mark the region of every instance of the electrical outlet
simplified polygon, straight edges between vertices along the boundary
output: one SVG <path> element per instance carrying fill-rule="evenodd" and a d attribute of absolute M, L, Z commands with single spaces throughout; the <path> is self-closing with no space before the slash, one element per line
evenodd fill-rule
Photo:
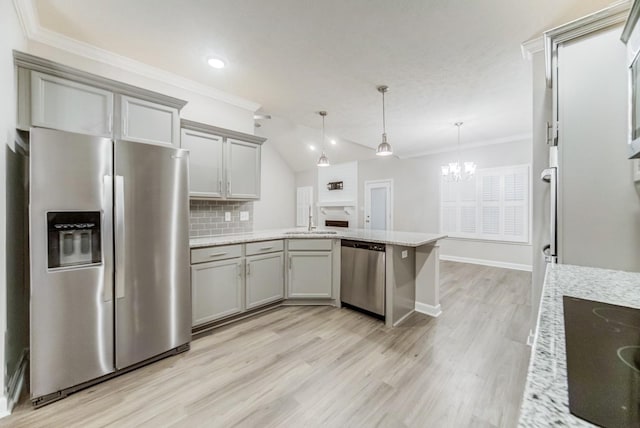
<path fill-rule="evenodd" d="M 240 211 L 240 221 L 249 221 L 249 212 L 247 211 Z"/>
<path fill-rule="evenodd" d="M 401 254 L 402 259 L 404 259 L 408 257 L 408 250 L 403 250 Z"/>
<path fill-rule="evenodd" d="M 225 222 L 230 222 L 231 220 L 231 212 L 225 212 Z"/>

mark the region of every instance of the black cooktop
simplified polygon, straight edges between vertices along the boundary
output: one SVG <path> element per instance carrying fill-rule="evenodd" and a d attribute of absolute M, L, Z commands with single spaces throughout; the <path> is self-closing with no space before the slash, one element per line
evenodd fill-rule
<path fill-rule="evenodd" d="M 636 309 L 566 296 L 563 296 L 568 381 L 569 393 L 569 405 L 571 413 L 594 424 L 606 427 L 640 427 L 640 309 Z"/>

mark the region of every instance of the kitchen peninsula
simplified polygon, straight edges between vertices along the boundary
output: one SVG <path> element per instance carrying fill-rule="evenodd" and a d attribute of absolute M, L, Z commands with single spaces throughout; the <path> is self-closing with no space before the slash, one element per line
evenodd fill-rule
<path fill-rule="evenodd" d="M 387 327 L 397 326 L 415 311 L 436 317 L 441 313 L 439 301 L 439 250 L 438 241 L 447 235 L 393 231 L 376 231 L 360 229 L 330 229 L 309 231 L 305 229 L 280 229 L 248 233 L 190 238 L 193 287 L 194 293 L 194 328 L 202 321 L 207 322 L 238 314 L 252 308 L 253 304 L 250 298 L 252 257 L 266 257 L 269 253 L 276 264 L 280 260 L 282 270 L 291 272 L 296 254 L 331 259 L 326 276 L 332 276 L 326 293 L 294 293 L 291 283 L 283 288 L 288 291 L 280 294 L 272 293 L 271 297 L 260 302 L 282 302 L 286 304 L 325 304 L 341 307 L 340 290 L 340 243 L 342 239 L 381 244 L 385 244 L 385 323 Z M 235 284 L 240 284 L 244 272 L 247 287 L 237 286 L 230 289 L 232 307 L 218 312 L 219 317 L 200 316 L 198 307 L 198 276 L 205 261 L 219 260 L 220 256 L 237 261 L 227 263 Z M 320 280 L 322 275 L 307 268 L 307 272 L 314 278 Z M 289 279 L 281 278 L 285 283 L 290 283 L 291 273 Z"/>

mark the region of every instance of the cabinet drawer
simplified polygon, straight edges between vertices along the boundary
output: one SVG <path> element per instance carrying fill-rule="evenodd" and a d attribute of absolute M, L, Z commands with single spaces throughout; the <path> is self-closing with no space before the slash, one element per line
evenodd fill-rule
<path fill-rule="evenodd" d="M 295 250 L 324 251 L 330 251 L 332 248 L 332 239 L 289 239 L 287 246 L 288 250 Z"/>
<path fill-rule="evenodd" d="M 212 261 L 241 257 L 242 253 L 242 245 L 236 245 L 218 246 L 212 247 L 200 248 L 191 250 L 191 264 L 194 264 Z"/>
<path fill-rule="evenodd" d="M 275 240 L 271 241 L 268 241 L 249 243 L 246 244 L 246 254 L 247 256 L 274 252 L 283 251 L 284 246 L 282 240 Z"/>

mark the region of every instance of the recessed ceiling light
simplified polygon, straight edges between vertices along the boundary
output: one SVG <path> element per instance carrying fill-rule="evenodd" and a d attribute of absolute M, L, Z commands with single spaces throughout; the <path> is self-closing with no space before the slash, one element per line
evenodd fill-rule
<path fill-rule="evenodd" d="M 316 149 L 317 148 L 313 145 L 309 145 L 309 148 L 311 151 L 315 151 Z"/>
<path fill-rule="evenodd" d="M 221 69 L 225 67 L 225 63 L 222 59 L 215 57 L 210 57 L 207 61 L 208 64 L 212 67 L 217 69 Z"/>
<path fill-rule="evenodd" d="M 334 139 L 332 139 L 331 142 L 332 145 L 336 145 L 337 143 L 338 142 Z"/>

